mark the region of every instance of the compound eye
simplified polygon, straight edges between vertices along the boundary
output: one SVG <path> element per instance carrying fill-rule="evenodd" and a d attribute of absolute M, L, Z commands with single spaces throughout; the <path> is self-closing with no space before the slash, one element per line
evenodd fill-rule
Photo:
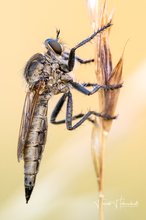
<path fill-rule="evenodd" d="M 55 53 L 61 55 L 62 51 L 62 47 L 61 47 L 60 43 L 57 42 L 59 41 L 52 39 L 48 39 L 45 41 L 45 45 L 47 49 L 50 47 L 52 48 Z"/>

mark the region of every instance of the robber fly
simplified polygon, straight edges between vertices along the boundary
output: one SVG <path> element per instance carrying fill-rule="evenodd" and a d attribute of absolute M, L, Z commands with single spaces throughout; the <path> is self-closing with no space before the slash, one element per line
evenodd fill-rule
<path fill-rule="evenodd" d="M 21 124 L 19 135 L 18 148 L 18 161 L 23 158 L 24 162 L 24 172 L 25 180 L 24 178 L 25 192 L 26 202 L 28 202 L 35 184 L 35 182 L 46 141 L 47 133 L 47 116 L 48 102 L 52 96 L 58 94 L 63 93 L 63 95 L 58 102 L 51 116 L 51 123 L 55 124 L 59 124 L 66 123 L 67 130 L 72 130 L 76 128 L 82 124 L 86 119 L 92 121 L 90 117 L 92 115 L 98 116 L 107 119 L 113 119 L 113 117 L 92 111 L 90 111 L 86 114 L 80 114 L 72 116 L 73 105 L 72 107 L 72 95 L 70 91 L 72 87 L 73 88 L 86 95 L 92 95 L 100 89 L 116 89 L 121 87 L 121 85 L 114 85 L 110 86 L 93 84 L 90 83 L 84 84 L 75 83 L 69 74 L 73 69 L 76 60 L 83 64 L 86 63 L 92 62 L 95 60 L 83 60 L 75 56 L 75 52 L 78 48 L 82 46 L 91 40 L 99 33 L 112 25 L 109 23 L 98 30 L 89 37 L 78 44 L 69 51 L 69 53 L 64 51 L 63 45 L 59 41 L 59 35 L 60 31 L 57 31 L 56 39 L 48 39 L 44 42 L 46 49 L 46 53 L 42 54 L 38 53 L 31 57 L 27 63 L 24 72 L 24 76 L 26 81 L 28 85 L 28 90 L 26 95 Z M 64 120 L 56 121 L 57 116 L 59 113 L 66 99 L 67 99 L 67 104 L 66 119 Z M 74 125 L 72 125 L 72 121 L 78 118 L 82 118 Z M 89 86 L 93 86 L 93 88 L 90 92 L 86 87 Z"/>

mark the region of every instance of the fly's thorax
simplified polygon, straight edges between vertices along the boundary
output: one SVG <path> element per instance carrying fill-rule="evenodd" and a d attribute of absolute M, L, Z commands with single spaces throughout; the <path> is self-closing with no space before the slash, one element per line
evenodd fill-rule
<path fill-rule="evenodd" d="M 33 85 L 40 80 L 41 77 L 42 79 L 42 74 L 44 67 L 45 61 L 46 63 L 45 59 L 46 60 L 44 55 L 37 53 L 39 54 L 36 54 L 29 59 L 24 70 L 24 76 L 26 80 L 29 85 Z"/>
<path fill-rule="evenodd" d="M 45 75 L 48 74 L 47 87 L 48 85 L 49 90 L 52 95 L 56 95 L 56 94 L 68 92 L 70 89 L 70 87 L 69 82 L 72 81 L 72 77 L 69 74 L 68 68 L 67 61 L 65 61 L 61 56 L 53 57 L 49 57 L 47 54 L 47 61 L 44 67 L 43 71 Z"/>
<path fill-rule="evenodd" d="M 44 67 L 44 65 L 40 63 L 36 63 L 32 65 L 28 73 L 27 82 L 28 80 L 29 85 L 30 85 L 34 84 L 40 80 L 42 75 L 42 71 Z"/>
<path fill-rule="evenodd" d="M 68 67 L 68 63 L 63 57 L 58 55 L 48 56 L 48 54 L 45 54 L 46 60 L 45 66 L 44 67 L 43 72 L 48 74 L 48 76 L 53 76 L 55 80 L 56 77 L 56 80 L 62 76 L 60 75 L 64 75 L 69 72 Z"/>
<path fill-rule="evenodd" d="M 69 75 L 70 74 L 65 73 L 67 74 L 61 74 L 61 71 L 58 75 L 58 72 L 55 72 L 53 76 L 50 76 L 48 81 L 47 84 L 47 85 L 49 89 L 49 93 L 52 95 L 56 95 L 60 93 L 65 93 L 69 91 L 70 90 L 71 86 L 69 82 L 73 80 L 72 79 Z"/>
<path fill-rule="evenodd" d="M 62 56 L 51 54 L 50 55 L 46 54 L 45 55 L 39 54 L 35 54 L 27 63 L 24 73 L 25 78 L 30 88 L 31 88 L 38 84 L 39 81 L 42 80 L 45 82 L 45 87 L 42 88 L 42 90 L 45 90 L 47 94 L 48 93 L 52 95 L 56 95 L 56 94 L 68 92 L 70 88 L 69 82 L 73 80 L 68 70 L 68 61 L 63 58 Z"/>

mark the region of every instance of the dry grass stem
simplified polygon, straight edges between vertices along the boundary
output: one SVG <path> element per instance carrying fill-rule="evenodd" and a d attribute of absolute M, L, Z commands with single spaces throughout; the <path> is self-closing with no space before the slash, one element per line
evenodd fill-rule
<path fill-rule="evenodd" d="M 123 58 L 123 54 L 114 69 L 113 67 L 112 60 L 112 56 L 109 44 L 109 38 L 111 27 L 96 37 L 95 58 L 95 72 L 98 84 L 103 85 L 113 85 L 122 84 L 122 80 Z M 98 184 L 99 192 L 99 219 L 104 220 L 104 208 L 103 204 L 104 198 L 104 189 L 103 185 L 104 181 L 103 182 L 104 176 L 104 159 L 106 144 L 106 140 L 112 124 L 112 120 L 108 120 L 100 118 L 98 122 L 98 127 L 96 122 L 93 127 L 92 134 L 92 150 L 93 162 L 96 174 Z M 110 115 L 111 116 L 115 116 L 115 111 L 119 94 L 120 89 L 110 90 L 100 90 L 98 94 L 99 94 L 99 112 Z M 97 13 L 97 9 L 92 10 L 92 21 L 92 26 L 96 29 L 102 27 L 108 23 L 112 21 L 112 12 L 108 17 L 107 8 L 107 1 L 105 1 L 103 5 Z M 96 2 L 95 6 L 96 8 L 97 4 Z"/>

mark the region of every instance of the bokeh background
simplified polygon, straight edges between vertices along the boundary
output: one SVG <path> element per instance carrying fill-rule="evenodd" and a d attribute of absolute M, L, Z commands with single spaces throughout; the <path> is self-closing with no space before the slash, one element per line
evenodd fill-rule
<path fill-rule="evenodd" d="M 98 212 L 97 208 L 98 194 L 96 180 L 91 155 L 91 145 L 90 147 L 92 125 L 87 122 L 78 129 L 69 133 L 64 126 L 56 126 L 49 125 L 48 138 L 36 184 L 29 204 L 25 204 L 23 181 L 23 162 L 19 163 L 17 161 L 16 154 L 18 135 L 22 111 L 25 95 L 27 89 L 23 76 L 23 70 L 28 58 L 35 53 L 44 51 L 43 42 L 46 38 L 55 36 L 56 28 L 61 28 L 61 39 L 70 47 L 72 47 L 92 33 L 87 5 L 85 0 L 76 0 L 72 1 L 64 0 L 59 1 L 55 0 L 43 0 L 39 1 L 35 0 L 15 0 L 11 1 L 1 1 L 0 14 L 0 77 L 1 81 L 0 90 L 0 141 L 1 145 L 0 150 L 0 220 L 7 220 L 13 219 L 18 220 L 45 220 L 49 219 L 56 220 L 63 220 L 98 219 Z M 144 0 L 136 1 L 109 0 L 109 9 L 115 8 L 114 20 L 110 39 L 114 63 L 116 63 L 122 52 L 126 41 L 129 39 L 125 52 L 124 59 L 124 70 L 123 74 L 124 82 L 124 86 L 121 91 L 117 109 L 119 115 L 118 119 L 114 123 L 107 142 L 105 169 L 105 197 L 110 204 L 105 207 L 106 220 L 110 219 L 115 220 L 129 220 L 146 219 L 145 205 L 146 203 L 146 173 L 145 169 L 146 163 L 146 113 L 146 45 L 145 41 L 146 37 L 145 23 L 146 17 L 146 3 Z M 74 112 L 86 111 L 97 108 L 96 104 L 97 96 L 90 97 L 84 97 L 83 95 L 73 91 L 74 101 Z M 95 82 L 94 65 L 81 66 L 77 65 L 75 71 L 75 77 L 78 82 L 84 82 L 86 81 Z M 78 55 L 84 58 L 91 58 L 94 56 L 93 45 L 91 43 L 78 50 Z M 115 203 L 121 199 L 127 204 L 136 202 L 137 206 L 121 208 L 119 205 L 116 209 Z M 49 116 L 59 97 L 58 95 L 52 99 L 49 104 Z M 64 108 L 61 113 L 62 118 L 66 113 Z"/>

